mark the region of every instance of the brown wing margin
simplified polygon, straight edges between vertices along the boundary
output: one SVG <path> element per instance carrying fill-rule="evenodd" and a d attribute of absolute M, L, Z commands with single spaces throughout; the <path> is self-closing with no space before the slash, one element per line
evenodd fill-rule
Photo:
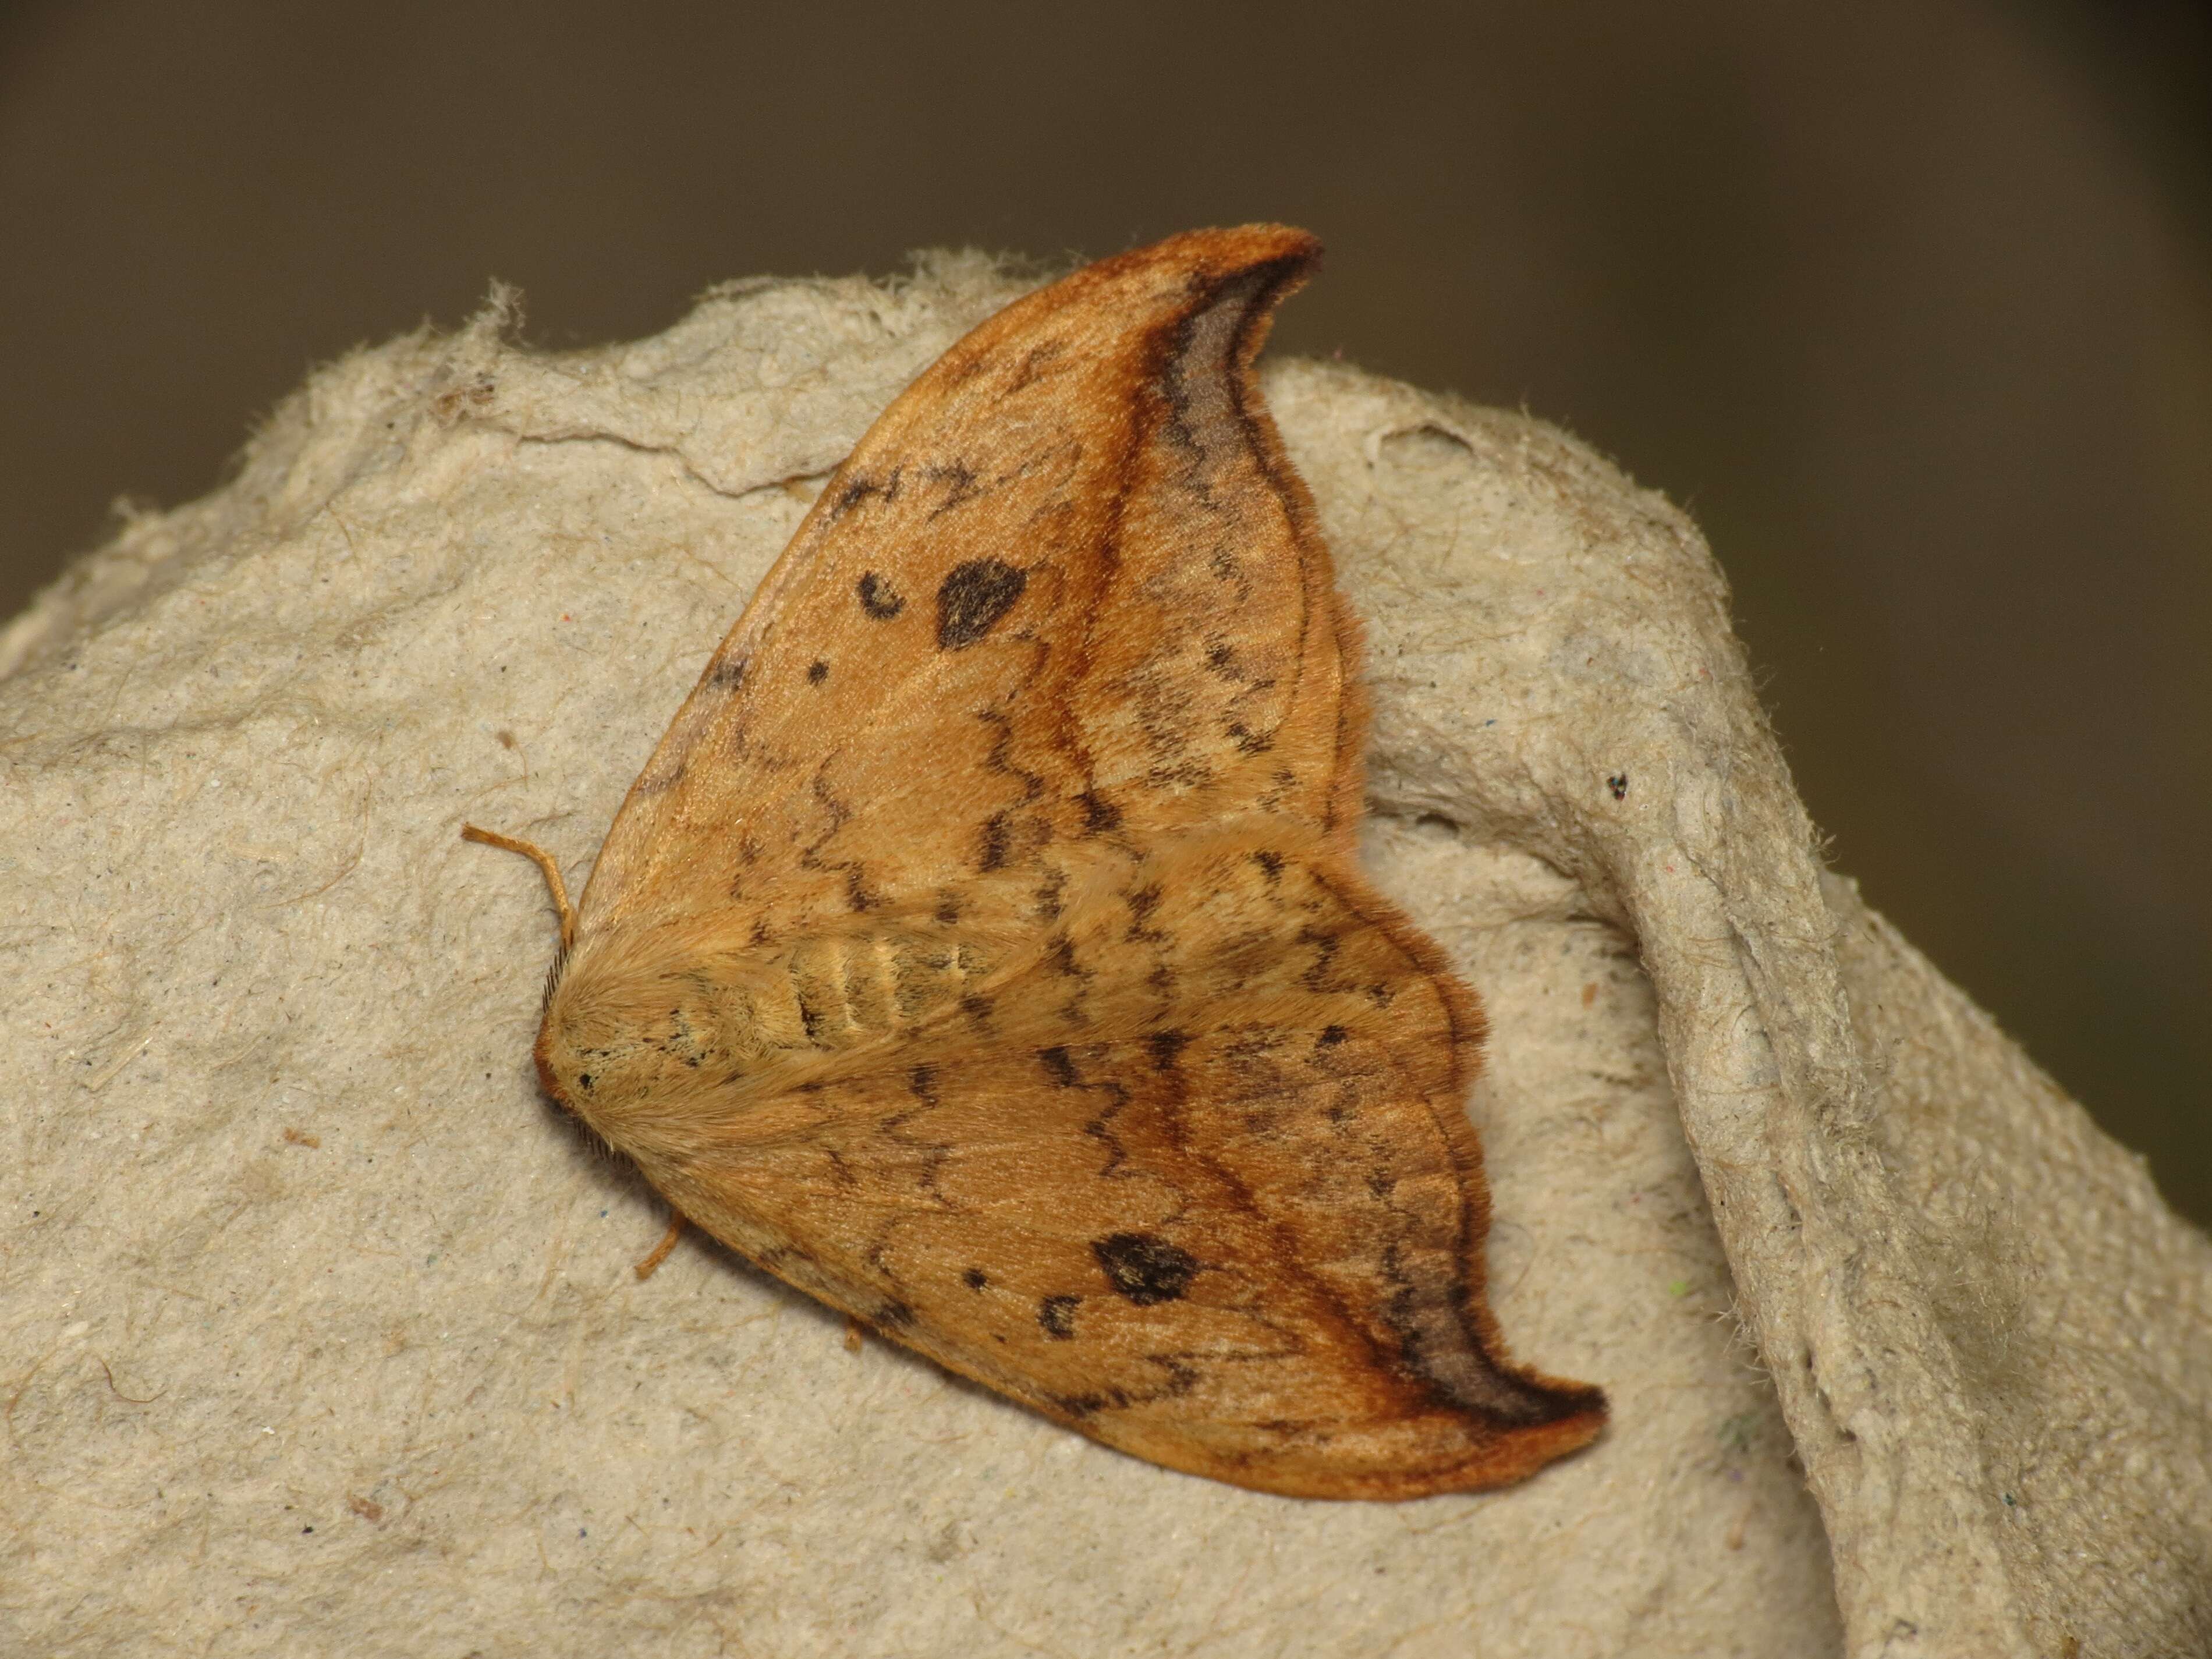
<path fill-rule="evenodd" d="M 1246 270 L 1220 280 L 1177 331 L 1177 346 L 1187 350 L 1196 318 L 1227 303 L 1236 319 L 1222 375 L 1233 424 L 1246 442 L 1252 462 L 1280 506 L 1304 579 L 1309 623 L 1301 632 L 1302 670 L 1331 675 L 1334 716 L 1329 784 L 1317 816 L 1336 845 L 1351 857 L 1364 801 L 1364 753 L 1369 710 L 1360 678 L 1364 653 L 1363 629 L 1335 586 L 1334 569 L 1310 489 L 1288 459 L 1279 428 L 1258 391 L 1255 362 L 1271 332 L 1277 307 L 1317 272 L 1323 255 L 1319 240 L 1303 232 L 1283 231 L 1290 244 Z"/>
<path fill-rule="evenodd" d="M 1254 367 L 1280 301 L 1305 283 L 1320 259 L 1319 243 L 1303 232 L 1256 226 L 1233 232 L 1193 233 L 1094 268 L 1109 283 L 1124 270 L 1182 274 L 1175 305 L 1129 368 L 1118 395 L 1133 412 L 1133 432 L 1112 478 L 1118 514 L 1104 545 L 1118 608 L 1148 648 L 1136 662 L 1112 650 L 1084 703 L 1083 737 L 1091 755 L 1121 753 L 1124 777 L 1145 775 L 1155 792 L 1135 809 L 1153 829 L 1205 821 L 1256 806 L 1306 816 L 1339 836 L 1348 852 L 1359 808 L 1364 708 L 1358 692 L 1358 628 L 1340 598 L 1312 501 L 1260 395 Z M 1179 726 L 1171 710 L 1129 720 L 1152 676 L 1210 693 L 1217 672 L 1243 683 L 1237 696 Z"/>

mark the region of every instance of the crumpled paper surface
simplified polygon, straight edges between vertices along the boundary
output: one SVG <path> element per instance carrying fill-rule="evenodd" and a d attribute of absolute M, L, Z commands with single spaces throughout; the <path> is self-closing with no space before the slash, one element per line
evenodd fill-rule
<path fill-rule="evenodd" d="M 50 1654 L 1265 1655 L 2102 1655 L 2191 1651 L 2212 1637 L 2212 1248 L 2162 1208 L 2146 1175 L 1818 860 L 1729 628 L 1724 584 L 1686 519 L 1552 428 L 1330 366 L 1278 362 L 1265 386 L 1367 627 L 1375 705 L 1370 865 L 1480 988 L 1496 1032 L 1473 1110 L 1490 1159 L 1495 1306 L 1516 1356 L 1609 1389 L 1614 1421 L 1597 1445 L 1516 1489 L 1394 1506 L 1297 1503 L 1180 1476 L 1100 1449 L 841 1324 L 694 1233 L 649 1282 L 632 1277 L 665 1211 L 534 1094 L 527 1054 L 555 929 L 535 871 L 457 836 L 465 818 L 546 842 L 580 879 L 631 778 L 828 471 L 908 379 L 1021 285 L 977 257 L 933 256 L 909 281 L 737 283 L 651 341 L 550 356 L 514 347 L 503 297 L 459 336 L 407 337 L 324 370 L 271 418 L 228 488 L 173 513 L 137 517 L 0 637 L 0 921 L 9 1206 L 0 1216 L 0 1651 Z"/>

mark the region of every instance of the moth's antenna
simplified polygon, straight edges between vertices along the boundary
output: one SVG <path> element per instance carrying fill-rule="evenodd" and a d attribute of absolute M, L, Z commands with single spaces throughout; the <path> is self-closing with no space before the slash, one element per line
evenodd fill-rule
<path fill-rule="evenodd" d="M 573 943 L 575 928 L 575 912 L 570 902 L 560 868 L 551 854 L 536 844 L 465 823 L 461 833 L 464 839 L 519 854 L 534 861 L 544 876 L 559 914 L 562 951 L 564 956 Z"/>

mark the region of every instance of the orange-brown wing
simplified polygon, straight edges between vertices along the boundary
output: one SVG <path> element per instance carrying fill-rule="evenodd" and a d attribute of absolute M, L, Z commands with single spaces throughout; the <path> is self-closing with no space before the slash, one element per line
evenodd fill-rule
<path fill-rule="evenodd" d="M 979 875 L 1027 868 L 1046 881 L 1045 848 L 1094 836 L 1135 837 L 1261 805 L 1346 834 L 1359 802 L 1358 707 L 1346 690 L 1355 649 L 1307 498 L 1258 399 L 1251 368 L 1275 301 L 1300 282 L 1318 250 L 1304 232 L 1262 227 L 1189 234 L 1091 267 L 1015 303 L 954 346 L 890 407 L 840 469 L 685 703 L 621 809 L 580 909 L 580 933 L 737 910 L 758 938 L 785 938 L 844 915 L 922 908 Z"/>
<path fill-rule="evenodd" d="M 1106 858 L 1070 900 L 1048 952 L 983 979 L 940 1015 L 836 1049 L 799 1054 L 718 1090 L 719 1105 L 671 1124 L 593 1119 L 693 1220 L 784 1278 L 946 1365 L 1110 1444 L 1176 1468 L 1288 1495 L 1394 1499 L 1507 1483 L 1593 1438 L 1604 1419 L 1600 1393 L 1510 1366 L 1483 1297 L 1484 1187 L 1462 1101 L 1480 1018 L 1428 942 L 1363 883 L 1326 836 L 1253 813 L 1224 826 L 1170 833 L 1139 857 Z"/>

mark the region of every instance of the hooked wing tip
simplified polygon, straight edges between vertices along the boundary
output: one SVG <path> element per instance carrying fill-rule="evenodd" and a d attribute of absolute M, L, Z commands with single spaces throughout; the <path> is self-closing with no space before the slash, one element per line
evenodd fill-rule
<path fill-rule="evenodd" d="M 1075 275 L 1084 283 L 1113 283 L 1154 274 L 1176 279 L 1194 290 L 1211 289 L 1235 278 L 1266 270 L 1269 278 L 1260 285 L 1273 301 L 1302 284 L 1319 264 L 1323 246 L 1311 233 L 1294 227 L 1265 222 L 1231 228 L 1197 229 L 1177 234 L 1099 262 Z"/>

